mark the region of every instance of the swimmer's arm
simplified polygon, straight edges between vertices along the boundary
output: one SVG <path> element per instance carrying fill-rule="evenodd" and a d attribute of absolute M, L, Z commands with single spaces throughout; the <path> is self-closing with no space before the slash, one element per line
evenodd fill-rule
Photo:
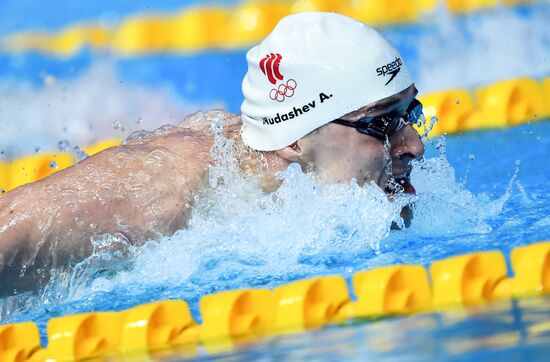
<path fill-rule="evenodd" d="M 31 206 L 32 201 L 27 194 L 23 192 L 25 188 L 18 188 L 7 193 L 0 197 L 0 296 L 10 294 L 16 289 L 28 290 L 28 284 L 31 282 L 29 277 L 21 279 L 20 276 L 22 267 L 36 248 L 31 248 L 39 238 L 39 223 L 37 219 L 33 219 L 33 214 Z M 13 284 L 16 279 L 18 284 Z"/>
<path fill-rule="evenodd" d="M 21 265 L 32 263 L 26 274 L 35 272 L 37 268 L 49 269 L 54 262 L 63 265 L 83 258 L 92 252 L 91 239 L 107 233 L 120 233 L 131 243 L 138 243 L 172 233 L 187 224 L 195 191 L 202 186 L 205 171 L 210 160 L 208 143 L 197 135 L 184 134 L 173 134 L 143 145 L 133 146 L 123 145 L 106 150 L 43 180 L 10 191 L 0 198 L 0 278 L 2 282 L 19 273 Z M 189 144 L 189 139 L 193 140 L 193 148 Z"/>

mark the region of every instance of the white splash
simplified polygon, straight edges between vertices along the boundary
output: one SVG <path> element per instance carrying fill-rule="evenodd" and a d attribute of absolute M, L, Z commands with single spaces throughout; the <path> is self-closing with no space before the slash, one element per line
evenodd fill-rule
<path fill-rule="evenodd" d="M 348 184 L 320 184 L 310 175 L 304 174 L 296 163 L 278 176 L 284 180 L 281 187 L 273 193 L 262 192 L 257 179 L 243 176 L 236 162 L 231 141 L 220 136 L 216 119 L 212 119 L 217 137 L 211 153 L 216 162 L 211 171 L 211 186 L 197 197 L 189 227 L 170 236 L 150 241 L 140 247 L 132 245 L 121 235 L 106 235 L 92 239 L 93 254 L 69 270 L 55 270 L 49 283 L 40 295 L 21 295 L 5 301 L 9 306 L 0 308 L 7 318 L 24 310 L 42 310 L 45 304 L 52 307 L 76 303 L 83 309 L 94 306 L 101 294 L 144 302 L 159 298 L 193 298 L 220 290 L 260 286 L 269 287 L 300 278 L 329 274 L 345 274 L 382 265 L 410 262 L 403 254 L 411 255 L 419 263 L 417 254 L 428 255 L 430 248 L 446 249 L 443 244 L 434 245 L 434 240 L 457 236 L 488 233 L 491 229 L 488 221 L 500 213 L 501 207 L 486 207 L 492 203 L 502 205 L 510 197 L 509 190 L 500 198 L 494 201 L 474 195 L 455 179 L 454 171 L 446 159 L 444 138 L 436 138 L 427 145 L 430 152 L 436 149 L 436 155 L 416 164 L 411 178 L 418 195 L 400 195 L 391 203 L 382 190 L 373 185 L 359 186 L 353 181 Z M 392 222 L 399 222 L 401 207 L 412 202 L 415 217 L 409 229 L 390 232 Z"/>
<path fill-rule="evenodd" d="M 353 181 L 348 184 L 318 184 L 311 175 L 304 174 L 297 164 L 293 164 L 279 176 L 285 181 L 275 193 L 263 193 L 256 179 L 244 177 L 239 170 L 232 151 L 232 142 L 219 137 L 212 152 L 218 162 L 212 171 L 212 186 L 198 198 L 188 229 L 178 231 L 172 236 L 149 242 L 145 246 L 123 248 L 125 257 L 120 259 L 120 242 L 112 249 L 105 249 L 82 262 L 73 272 L 67 296 L 68 300 L 78 300 L 98 292 L 110 292 L 122 288 L 130 292 L 161 286 L 167 288 L 191 284 L 210 290 L 249 286 L 251 280 L 268 279 L 291 279 L 293 275 L 320 275 L 334 272 L 334 266 L 349 268 L 370 266 L 370 257 L 374 264 L 390 264 L 400 256 L 389 253 L 379 256 L 380 242 L 389 240 L 391 223 L 399 220 L 399 213 L 403 205 L 413 201 L 415 216 L 411 228 L 398 232 L 407 238 L 428 236 L 432 238 L 469 233 L 486 233 L 490 231 L 487 219 L 496 215 L 482 211 L 491 200 L 480 200 L 455 180 L 454 171 L 445 158 L 444 146 L 438 145 L 441 155 L 416 164 L 411 180 L 418 190 L 418 196 L 403 195 L 391 203 L 377 186 L 371 185 L 360 187 Z"/>

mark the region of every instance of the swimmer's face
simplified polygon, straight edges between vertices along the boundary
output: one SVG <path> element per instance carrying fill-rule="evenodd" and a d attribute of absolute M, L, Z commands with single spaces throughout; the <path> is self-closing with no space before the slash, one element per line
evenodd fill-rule
<path fill-rule="evenodd" d="M 371 136 L 360 133 L 356 129 L 333 123 L 329 123 L 303 138 L 297 141 L 294 150 L 300 153 L 298 160 L 306 170 L 311 171 L 330 182 L 347 183 L 352 179 L 356 179 L 359 185 L 374 183 L 391 195 L 392 191 L 387 186 L 397 181 L 403 187 L 405 192 L 414 192 L 414 188 L 408 182 L 411 169 L 411 162 L 422 157 L 424 153 L 424 146 L 416 130 L 410 125 L 406 125 L 397 131 L 389 135 L 386 145 L 382 141 Z M 356 122 L 365 117 L 385 115 L 398 117 L 404 115 L 413 100 L 418 92 L 414 85 L 399 93 L 368 105 L 339 118 L 347 121 Z"/>

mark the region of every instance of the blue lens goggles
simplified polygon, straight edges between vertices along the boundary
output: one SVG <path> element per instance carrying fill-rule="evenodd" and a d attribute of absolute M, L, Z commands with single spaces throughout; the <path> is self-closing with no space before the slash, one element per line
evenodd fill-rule
<path fill-rule="evenodd" d="M 348 121 L 341 119 L 336 119 L 331 122 L 349 127 L 355 128 L 359 132 L 376 138 L 382 141 L 386 141 L 387 137 L 391 134 L 398 131 L 406 125 L 409 124 L 416 124 L 421 116 L 423 111 L 422 103 L 415 98 L 410 104 L 404 115 L 397 117 L 385 115 L 379 116 L 372 116 L 364 117 L 357 121 Z"/>

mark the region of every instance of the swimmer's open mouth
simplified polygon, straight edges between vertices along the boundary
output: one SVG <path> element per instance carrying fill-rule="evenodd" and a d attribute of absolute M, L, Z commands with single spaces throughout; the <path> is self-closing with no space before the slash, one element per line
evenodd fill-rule
<path fill-rule="evenodd" d="M 416 191 L 414 187 L 410 181 L 410 173 L 406 173 L 408 174 L 402 176 L 396 177 L 391 177 L 386 183 L 385 192 L 391 197 L 399 193 L 403 193 L 415 195 Z"/>
<path fill-rule="evenodd" d="M 416 191 L 413 185 L 411 184 L 410 179 L 410 175 L 409 175 L 405 178 L 404 178 L 396 180 L 403 188 L 403 192 L 407 194 L 410 194 L 415 195 L 416 193 Z"/>
<path fill-rule="evenodd" d="M 410 181 L 410 172 L 405 175 L 397 177 L 390 177 L 386 184 L 385 191 L 388 195 L 389 199 L 392 200 L 396 195 L 401 193 L 415 195 L 416 191 L 414 187 Z M 410 205 L 405 205 L 401 211 L 400 215 L 403 221 L 405 227 L 409 227 L 411 223 L 413 217 L 413 213 Z M 392 229 L 401 229 L 394 221 L 392 224 Z"/>

